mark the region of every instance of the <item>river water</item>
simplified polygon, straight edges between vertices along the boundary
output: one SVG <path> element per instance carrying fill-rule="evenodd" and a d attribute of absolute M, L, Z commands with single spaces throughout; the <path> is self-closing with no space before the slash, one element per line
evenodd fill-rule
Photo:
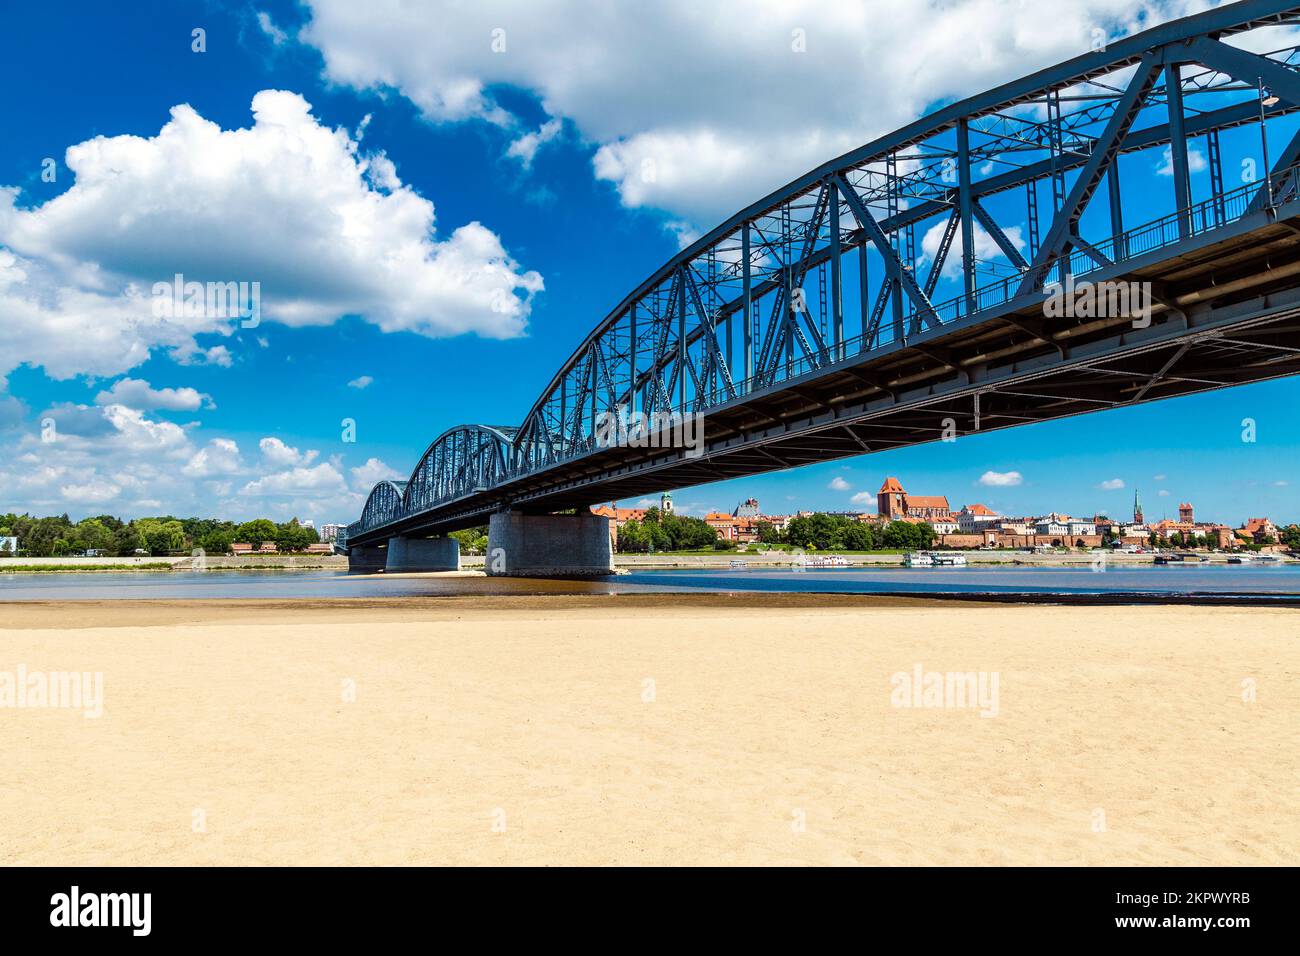
<path fill-rule="evenodd" d="M 1300 595 L 1300 565 L 1191 565 L 1127 567 L 1096 572 L 1087 567 L 862 568 L 793 570 L 786 568 L 639 571 L 598 581 L 554 581 L 480 577 L 352 575 L 339 571 L 247 571 L 96 573 L 68 572 L 0 575 L 0 600 L 223 599 L 310 599 L 509 594 L 594 594 L 651 592 L 735 592 L 740 591 L 902 594 L 1026 595 L 1041 599 L 1053 596 L 1169 596 L 1202 595 L 1254 598 L 1264 602 Z"/>

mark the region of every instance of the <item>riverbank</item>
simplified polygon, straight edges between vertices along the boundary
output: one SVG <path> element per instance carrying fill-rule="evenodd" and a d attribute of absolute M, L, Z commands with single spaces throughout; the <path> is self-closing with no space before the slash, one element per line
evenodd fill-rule
<path fill-rule="evenodd" d="M 763 553 L 719 552 L 676 554 L 615 554 L 615 567 L 624 570 L 716 570 L 732 568 L 734 561 L 757 568 L 783 568 L 815 555 L 792 555 L 786 552 L 772 551 Z M 161 572 L 195 570 L 195 558 L 189 557 L 88 558 L 78 557 L 22 558 L 0 560 L 0 573 L 59 573 L 99 571 L 124 571 Z M 202 559 L 203 569 L 211 571 L 260 571 L 347 570 L 348 558 L 342 555 L 256 555 L 252 556 L 207 556 Z M 1082 551 L 1039 553 L 996 551 L 960 551 L 969 566 L 1044 567 L 1082 567 L 1096 565 L 1099 553 Z M 904 554 L 894 551 L 874 553 L 834 552 L 843 556 L 849 567 L 902 567 Z M 1138 567 L 1154 564 L 1155 554 L 1131 554 L 1106 552 L 1104 559 L 1108 567 Z M 484 555 L 461 555 L 462 570 L 482 570 L 485 565 Z M 1191 561 L 1187 564 L 1226 565 L 1230 556 L 1225 553 L 1203 555 L 1204 562 Z M 1295 558 L 1278 554 L 1276 564 L 1300 564 Z"/>
<path fill-rule="evenodd" d="M 1296 611 L 1282 609 L 981 606 L 847 595 L 551 595 L 540 597 L 319 601 L 61 602 L 4 605 L 1 670 L 102 672 L 103 716 L 66 709 L 0 709 L 0 739 L 9 772 L 0 819 L 0 863 L 77 864 L 940 864 L 1239 865 L 1291 863 L 1300 847 L 1300 812 L 1293 798 L 1300 758 L 1292 744 L 1300 703 L 1290 689 L 1300 674 Z M 901 690 L 920 672 L 985 675 L 985 693 L 969 706 L 902 705 Z"/>

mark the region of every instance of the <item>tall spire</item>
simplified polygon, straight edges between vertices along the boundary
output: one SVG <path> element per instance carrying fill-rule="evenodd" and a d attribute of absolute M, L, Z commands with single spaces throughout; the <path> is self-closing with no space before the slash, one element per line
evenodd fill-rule
<path fill-rule="evenodd" d="M 1142 524 L 1144 520 L 1143 513 L 1138 490 L 1135 488 L 1133 512 L 1133 519 L 1135 524 Z"/>

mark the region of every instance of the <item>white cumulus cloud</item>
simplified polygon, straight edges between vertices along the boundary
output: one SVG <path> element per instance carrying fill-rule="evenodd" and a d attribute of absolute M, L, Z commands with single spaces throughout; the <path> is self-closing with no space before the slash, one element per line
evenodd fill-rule
<path fill-rule="evenodd" d="M 379 459 L 371 457 L 361 466 L 350 469 L 354 489 L 367 492 L 379 481 L 387 479 L 406 479 L 406 475 L 398 472 Z"/>
<path fill-rule="evenodd" d="M 571 121 L 580 139 L 595 144 L 594 174 L 613 185 L 625 206 L 660 208 L 706 227 L 825 161 L 915 119 L 936 103 L 960 99 L 1087 51 L 1096 28 L 1112 39 L 1170 18 L 1203 9 L 1203 0 L 1048 0 L 1010 5 L 1004 0 L 728 0 L 702 5 L 691 0 L 664 0 L 651 4 L 595 4 L 582 0 L 529 3 L 457 4 L 447 0 L 307 0 L 311 18 L 299 38 L 321 50 L 328 79 L 360 89 L 401 91 L 433 122 L 482 121 L 511 136 L 514 156 L 531 155 L 528 127 L 495 93 L 506 88 L 530 92 L 550 119 Z"/>
<path fill-rule="evenodd" d="M 215 405 L 209 396 L 189 387 L 154 389 L 147 381 L 128 377 L 118 381 L 109 389 L 98 393 L 95 400 L 98 405 L 121 404 L 134 408 L 149 410 L 155 409 L 179 411 L 194 411 L 201 408 L 214 409 Z"/>
<path fill-rule="evenodd" d="M 209 441 L 205 447 L 195 452 L 182 470 L 185 475 L 192 477 L 205 477 L 235 473 L 242 467 L 238 446 L 233 439 L 217 438 Z"/>
<path fill-rule="evenodd" d="M 196 342 L 196 335 L 231 335 L 234 320 L 218 315 L 156 315 L 154 287 L 180 273 L 187 282 L 259 282 L 262 318 L 290 325 L 320 325 L 354 314 L 384 329 L 439 337 L 468 333 L 504 339 L 522 333 L 542 278 L 515 263 L 496 234 L 478 221 L 436 231 L 434 204 L 401 182 L 390 159 L 365 154 L 345 130 L 322 126 L 300 94 L 263 89 L 252 100 L 253 125 L 227 130 L 182 103 L 155 136 L 101 136 L 67 148 L 65 162 L 76 178 L 69 190 L 37 207 L 19 207 L 17 188 L 0 189 L 0 377 L 22 363 L 43 366 L 54 377 L 120 374 L 144 362 L 156 348 L 168 350 L 178 361 L 226 365 L 232 360 L 226 345 Z"/>
<path fill-rule="evenodd" d="M 979 484 L 988 487 L 1011 487 L 1020 485 L 1023 481 L 1022 473 L 1016 471 L 998 472 L 990 470 L 983 473 L 979 479 Z"/>
<path fill-rule="evenodd" d="M 314 495 L 322 493 L 338 493 L 347 491 L 345 479 L 339 469 L 332 462 L 324 462 L 313 467 L 297 467 L 277 473 L 269 474 L 247 483 L 240 492 L 244 495 Z"/>
<path fill-rule="evenodd" d="M 263 437 L 259 442 L 259 448 L 266 463 L 272 467 L 283 467 L 309 464 L 318 457 L 319 452 L 315 450 L 310 450 L 300 453 L 296 447 L 290 447 L 280 437 Z"/>

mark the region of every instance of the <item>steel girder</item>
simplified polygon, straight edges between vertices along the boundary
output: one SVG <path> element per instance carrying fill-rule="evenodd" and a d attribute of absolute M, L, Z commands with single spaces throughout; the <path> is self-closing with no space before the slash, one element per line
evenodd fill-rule
<path fill-rule="evenodd" d="M 1267 113 L 1271 120 L 1300 110 L 1300 49 L 1293 44 L 1261 56 L 1224 41 L 1247 32 L 1300 21 L 1300 6 L 1246 0 L 1154 28 L 943 109 L 821 166 L 737 214 L 665 263 L 600 322 L 546 386 L 518 429 L 454 428 L 431 445 L 408 483 L 402 506 L 405 516 L 444 504 L 461 495 L 596 453 L 596 429 L 603 415 L 710 412 L 820 369 L 883 349 L 916 348 L 914 336 L 999 314 L 1041 291 L 1050 274 L 1082 276 L 1163 247 L 1176 255 L 1178 243 L 1259 210 L 1265 191 L 1258 182 L 1224 190 L 1217 135 L 1260 121 L 1257 85 L 1263 83 L 1282 101 Z M 1171 149 L 1173 212 L 1128 230 L 1117 158 L 1165 148 Z M 1211 138 L 1213 196 L 1194 204 L 1187 177 L 1188 140 Z M 1274 190 L 1296 189 L 1299 134 L 1278 153 Z M 961 244 L 954 294 L 936 299 L 953 244 Z M 917 232 L 937 239 L 923 283 L 915 274 L 928 263 L 911 257 Z M 1015 240 L 1026 209 L 1007 207 L 1019 189 L 1028 197 L 1030 248 Z M 1021 314 L 1015 323 L 1047 342 L 1038 322 Z M 977 257 L 981 233 L 997 251 L 993 261 Z M 955 358 L 930 348 L 922 354 L 955 368 Z"/>
<path fill-rule="evenodd" d="M 359 520 L 348 526 L 347 535 L 349 539 L 354 538 L 359 534 L 372 528 L 387 524 L 396 518 L 400 512 L 405 483 L 389 480 L 382 480 L 374 486 L 368 496 Z"/>
<path fill-rule="evenodd" d="M 350 540 L 363 533 L 465 496 L 487 489 L 511 477 L 514 471 L 516 428 L 464 425 L 449 429 L 432 442 L 407 480 L 402 482 L 382 481 L 372 490 L 359 520 L 347 528 L 347 535 Z"/>

